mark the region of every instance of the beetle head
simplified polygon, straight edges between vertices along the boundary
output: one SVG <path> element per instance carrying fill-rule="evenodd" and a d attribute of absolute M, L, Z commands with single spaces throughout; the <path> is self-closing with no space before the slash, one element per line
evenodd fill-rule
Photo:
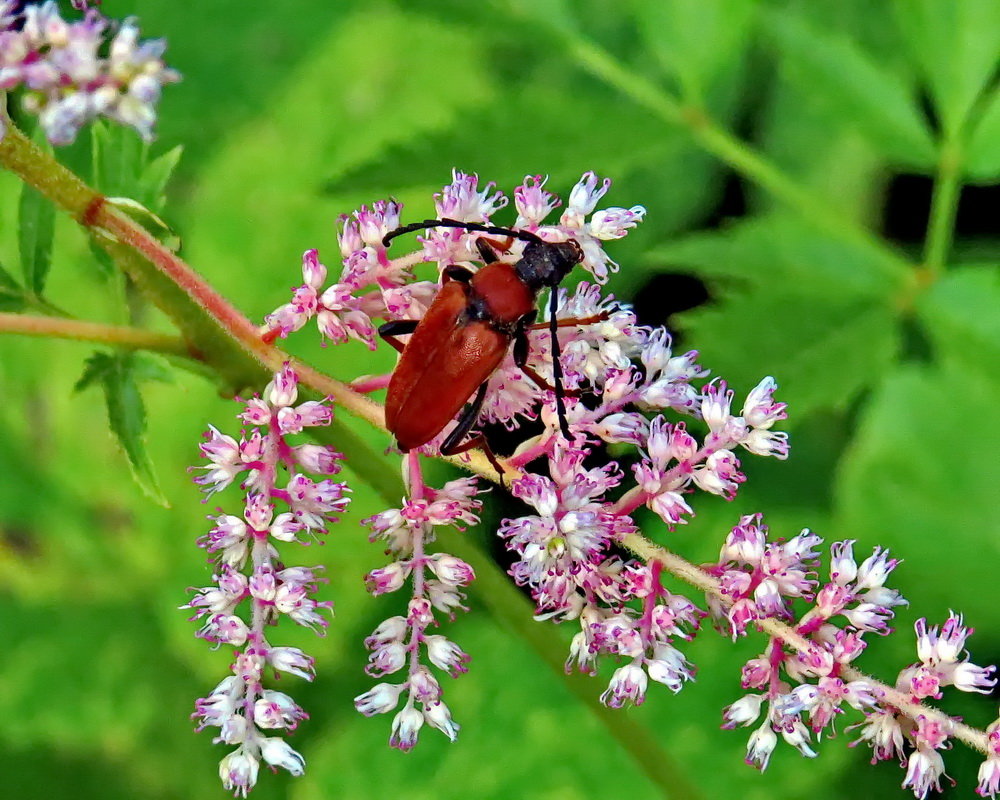
<path fill-rule="evenodd" d="M 574 240 L 563 242 L 553 243 L 542 241 L 530 242 L 526 245 L 516 266 L 518 276 L 528 285 L 536 290 L 546 287 L 556 287 L 562 280 L 583 258 L 583 252 L 578 242 Z"/>

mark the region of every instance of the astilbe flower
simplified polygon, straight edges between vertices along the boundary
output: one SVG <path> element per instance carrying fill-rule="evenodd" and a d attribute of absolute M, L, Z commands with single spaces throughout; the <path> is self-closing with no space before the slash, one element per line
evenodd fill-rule
<path fill-rule="evenodd" d="M 961 616 L 951 612 L 945 624 L 928 628 L 926 618 L 915 622 L 918 661 L 902 670 L 896 680 L 895 688 L 914 703 L 928 697 L 941 698 L 941 688 L 951 685 L 961 691 L 988 694 L 998 683 L 992 676 L 995 666 L 980 667 L 970 662 L 965 643 L 974 630 L 964 626 Z M 914 723 L 895 706 L 887 702 L 860 726 L 861 738 L 871 744 L 874 762 L 896 757 L 907 770 L 903 786 L 911 788 L 917 797 L 924 798 L 930 789 L 941 791 L 940 779 L 944 774 L 944 762 L 940 751 L 949 747 L 954 731 L 953 720 L 918 716 Z M 995 796 L 1000 790 L 1000 737 L 996 732 L 1000 724 L 1000 719 L 987 729 L 988 756 L 980 770 L 978 791 L 981 795 Z M 906 745 L 911 748 L 908 756 Z"/>
<path fill-rule="evenodd" d="M 166 44 L 161 40 L 139 41 L 139 31 L 132 19 L 116 25 L 93 9 L 86 9 L 81 20 L 67 22 L 60 15 L 57 3 L 53 0 L 37 5 L 27 5 L 21 15 L 16 14 L 14 0 L 0 0 L 0 91 L 24 88 L 22 103 L 26 111 L 37 116 L 46 136 L 54 145 L 70 144 L 85 123 L 102 116 L 133 128 L 145 139 L 152 139 L 157 105 L 163 86 L 180 80 L 179 73 L 165 66 L 162 58 Z M 107 43 L 107 56 L 100 54 Z"/>
<path fill-rule="evenodd" d="M 779 637 L 772 637 L 763 653 L 747 662 L 743 669 L 743 688 L 763 691 L 748 694 L 724 710 L 724 728 L 751 725 L 767 705 L 763 724 L 750 735 L 746 762 L 765 770 L 779 735 L 806 756 L 813 757 L 811 734 L 821 737 L 827 729 L 831 732 L 844 704 L 866 713 L 879 706 L 878 688 L 863 680 L 843 680 L 844 670 L 866 649 L 865 633 L 887 634 L 894 607 L 906 602 L 898 592 L 883 585 L 898 562 L 879 549 L 858 566 L 853 557 L 851 540 L 831 545 L 830 581 L 817 590 L 821 538 L 807 529 L 786 541 L 769 542 L 761 514 L 745 516 L 725 540 L 718 563 L 708 566 L 707 571 L 718 578 L 721 596 L 709 598 L 709 606 L 717 623 L 734 637 L 744 634 L 750 624 L 765 619 L 779 619 L 810 643 L 806 650 L 791 647 Z M 793 605 L 796 599 L 814 604 L 796 623 Z"/>
<path fill-rule="evenodd" d="M 743 688 L 756 690 L 725 708 L 723 728 L 751 725 L 763 715 L 763 722 L 749 737 L 746 763 L 765 770 L 779 736 L 809 758 L 817 755 L 812 746 L 826 733 L 835 734 L 835 721 L 847 705 L 864 715 L 864 721 L 853 726 L 861 732 L 857 742 L 869 742 L 875 762 L 896 757 L 907 770 L 903 785 L 922 799 L 932 787 L 938 791 L 945 766 L 940 752 L 953 734 L 953 720 L 934 710 L 916 716 L 897 707 L 884 686 L 853 671 L 852 664 L 867 647 L 866 634 L 887 635 L 895 607 L 908 602 L 884 583 L 899 562 L 879 547 L 859 564 L 853 555 L 853 540 L 831 544 L 829 581 L 820 586 L 816 576 L 821 538 L 806 530 L 787 541 L 770 542 L 760 515 L 745 516 L 727 538 L 718 561 L 706 570 L 718 578 L 720 595 L 708 598 L 715 621 L 735 636 L 744 634 L 749 625 L 765 619 L 780 619 L 808 644 L 801 648 L 772 635 L 765 651 L 743 665 Z M 928 696 L 940 697 L 939 687 L 951 684 L 963 691 L 988 692 L 997 682 L 990 677 L 994 667 L 977 667 L 961 654 L 970 630 L 962 626 L 961 617 L 951 614 L 942 628 L 928 628 L 923 618 L 916 623 L 918 662 L 901 671 L 895 689 L 913 704 Z M 988 758 L 980 774 L 980 794 L 996 793 L 996 753 Z M 792 603 L 798 599 L 812 605 L 796 622 Z"/>
<path fill-rule="evenodd" d="M 604 242 L 622 238 L 646 215 L 643 207 L 595 209 L 611 183 L 587 172 L 571 192 L 558 222 L 547 221 L 563 201 L 545 188 L 546 178 L 530 175 L 513 191 L 517 227 L 550 242 L 577 241 L 583 253 L 582 266 L 598 283 L 581 282 L 573 293 L 555 288 L 560 360 L 569 437 L 564 437 L 554 392 L 540 388 L 508 355 L 487 383 L 479 422 L 498 422 L 515 432 L 529 420 L 540 420 L 542 431 L 523 440 L 505 464 L 521 473 L 508 487 L 532 512 L 500 523 L 499 534 L 516 557 L 509 573 L 535 600 L 537 619 L 577 624 L 566 664 L 594 674 L 602 657 L 619 662 L 601 701 L 612 707 L 643 703 L 650 679 L 678 692 L 695 672 L 678 646 L 693 636 L 709 612 L 721 632 L 736 639 L 753 627 L 783 630 L 742 671 L 746 695 L 724 711 L 724 726 L 749 725 L 764 715 L 748 744 L 747 762 L 765 768 L 780 736 L 807 756 L 848 706 L 865 715 L 860 741 L 870 741 L 876 758 L 903 757 L 910 747 L 905 783 L 921 798 L 943 773 L 940 751 L 952 733 L 949 718 L 928 707 L 893 707 L 893 690 L 861 675 L 852 666 L 872 633 L 887 635 L 895 607 L 906 602 L 884 583 L 898 562 L 880 547 L 858 564 L 851 540 L 832 544 L 829 580 L 821 585 L 817 572 L 822 539 L 806 530 L 787 541 L 770 542 L 760 514 L 743 517 L 727 538 L 718 561 L 701 569 L 684 562 L 685 577 L 707 591 L 708 612 L 662 585 L 660 559 L 646 563 L 626 555 L 637 538 L 632 513 L 645 506 L 671 530 L 693 517 L 699 492 L 733 499 L 746 479 L 739 459 L 746 454 L 785 459 L 790 451 L 786 433 L 774 428 L 787 416 L 774 379 L 765 376 L 737 407 L 735 391 L 722 379 L 709 380 L 695 350 L 677 354 L 665 329 L 640 325 L 630 307 L 603 293 L 600 285 L 617 266 L 604 251 Z M 458 589 L 472 579 L 471 569 L 459 562 L 448 583 L 426 546 L 433 524 L 474 520 L 471 484 L 463 484 L 452 516 L 430 513 L 440 495 L 417 481 L 418 453 L 434 455 L 454 424 L 410 455 L 410 495 L 403 507 L 371 518 L 374 536 L 385 540 L 395 562 L 368 575 L 369 588 L 376 594 L 413 586 L 408 613 L 385 621 L 368 639 L 370 675 L 408 671 L 403 682 L 379 684 L 355 701 L 365 715 L 395 710 L 404 692 L 408 699 L 393 721 L 392 745 L 409 750 L 425 720 L 453 738 L 457 729 L 420 654 L 453 675 L 465 670 L 466 655 L 446 639 L 425 634 L 434 608 L 447 613 L 462 605 Z M 384 200 L 341 218 L 340 242 L 343 265 L 338 283 L 326 286 L 326 271 L 314 249 L 303 256 L 304 285 L 265 322 L 264 338 L 284 336 L 316 318 L 322 335 L 337 343 L 353 338 L 375 347 L 376 320 L 420 320 L 442 281 L 414 281 L 412 268 L 423 260 L 475 270 L 482 259 L 475 244 L 481 233 L 451 227 L 433 228 L 416 238 L 420 250 L 390 259 L 382 238 L 400 224 L 401 205 Z M 898 688 L 913 700 L 937 695 L 943 685 L 979 692 L 993 685 L 990 668 L 979 668 L 960 656 L 967 632 L 954 615 L 940 631 L 919 626 L 921 662 L 903 671 Z M 458 172 L 434 199 L 437 217 L 503 227 L 493 216 L 509 202 L 491 183 L 480 189 L 478 176 Z M 527 367 L 552 384 L 554 347 L 548 329 L 530 329 Z M 990 753 L 980 773 L 980 794 L 994 796 L 1000 786 L 1000 720 L 988 729 Z M 517 262 L 525 243 L 490 233 L 489 240 L 504 261 Z M 369 376 L 354 382 L 361 392 L 385 388 L 389 376 Z M 607 445 L 634 459 L 628 467 L 602 452 Z M 793 603 L 812 604 L 800 617 Z"/>
<path fill-rule="evenodd" d="M 199 541 L 214 561 L 213 586 L 192 589 L 194 596 L 183 608 L 190 608 L 203 625 L 196 635 L 217 645 L 235 648 L 232 672 L 207 696 L 196 701 L 197 728 L 218 727 L 220 732 L 213 741 L 236 747 L 219 763 L 222 785 L 245 797 L 256 781 L 261 760 L 273 768 L 282 767 L 295 776 L 304 772 L 304 758 L 287 744 L 281 734 L 292 731 L 307 714 L 285 693 L 263 687 L 267 668 L 309 680 L 314 676 L 313 659 L 298 648 L 273 644 L 264 632 L 283 616 L 322 635 L 329 624 L 326 613 L 334 604 L 313 598 L 322 579 L 320 567 L 286 566 L 279 557 L 277 543 L 316 541 L 347 506 L 346 486 L 326 477 L 316 481 L 304 474 L 333 475 L 339 472 L 341 456 L 329 447 L 313 444 L 292 445 L 288 438 L 310 427 L 330 424 L 332 410 L 325 402 L 308 401 L 297 405 L 297 376 L 287 364 L 260 396 L 246 401 L 239 417 L 246 426 L 239 441 L 211 427 L 200 450 L 208 461 L 197 481 L 209 497 L 240 478 L 245 497 L 243 516 L 220 513 L 213 518 L 213 528 Z"/>
<path fill-rule="evenodd" d="M 482 504 L 475 499 L 476 481 L 472 478 L 456 479 L 437 490 L 423 484 L 418 456 L 412 453 L 406 460 L 408 495 L 401 509 L 390 509 L 364 521 L 372 530 L 371 540 L 386 542 L 386 553 L 394 559 L 388 566 L 371 571 L 365 579 L 370 593 L 376 596 L 411 587 L 406 615 L 394 616 L 379 624 L 365 643 L 370 652 L 367 673 L 376 679 L 405 671 L 405 678 L 397 683 L 381 682 L 355 699 L 356 708 L 367 717 L 395 710 L 405 692 L 404 706 L 393 718 L 390 744 L 405 752 L 414 748 L 424 722 L 438 729 L 454 742 L 460 727 L 443 701 L 441 685 L 428 666 L 432 665 L 454 678 L 467 671 L 468 655 L 443 635 L 427 632 L 436 623 L 435 612 L 453 617 L 455 609 L 464 609 L 462 588 L 476 578 L 472 567 L 457 557 L 442 552 L 430 553 L 427 548 L 434 540 L 435 526 L 472 524 L 478 520 L 474 512 Z"/>
<path fill-rule="evenodd" d="M 987 738 L 987 758 L 980 767 L 978 775 L 979 783 L 976 790 L 981 796 L 994 798 L 1000 795 L 1000 717 L 986 728 Z"/>
<path fill-rule="evenodd" d="M 601 654 L 629 660 L 602 697 L 610 706 L 642 701 L 647 676 L 676 690 L 694 673 L 674 643 L 690 637 L 704 614 L 685 598 L 666 591 L 660 584 L 658 569 L 618 555 L 617 547 L 635 528 L 630 513 L 645 504 L 672 526 L 683 523 L 694 513 L 686 497 L 697 490 L 732 498 L 744 479 L 735 449 L 784 458 L 788 450 L 785 434 L 771 430 L 784 416 L 784 405 L 773 400 L 776 384 L 769 377 L 750 393 L 739 415 L 731 413 L 732 392 L 723 381 L 697 385 L 709 372 L 698 365 L 696 351 L 674 354 L 667 331 L 639 325 L 630 308 L 601 293 L 600 285 L 582 282 L 573 294 L 558 289 L 556 316 L 565 323 L 558 331 L 563 382 L 570 394 L 565 403 L 572 440 L 562 439 L 554 393 L 540 389 L 508 355 L 488 383 L 480 419 L 499 422 L 514 430 L 540 416 L 544 432 L 524 442 L 510 462 L 515 468 L 544 457 L 548 473 L 529 473 L 512 483 L 511 492 L 536 509 L 535 515 L 504 521 L 499 532 L 519 558 L 510 572 L 535 597 L 539 617 L 579 621 L 580 633 L 575 637 L 567 663 L 593 672 Z M 314 249 L 303 257 L 303 286 L 265 321 L 264 337 L 285 336 L 315 317 L 324 336 L 337 343 L 355 338 L 375 347 L 375 320 L 420 319 L 441 282 L 413 281 L 412 267 L 420 261 L 436 261 L 440 271 L 454 263 L 472 269 L 481 258 L 474 243 L 481 234 L 457 228 L 438 228 L 417 239 L 420 251 L 391 260 L 382 239 L 400 224 L 401 205 L 390 199 L 341 218 L 339 238 L 343 265 L 338 283 L 326 286 L 327 270 Z M 530 176 L 513 192 L 518 226 L 550 242 L 575 240 L 583 251 L 582 267 L 602 283 L 617 266 L 606 254 L 602 243 L 622 238 L 646 215 L 643 207 L 595 209 L 611 184 L 588 171 L 570 193 L 565 210 L 555 223 L 547 219 L 563 201 L 546 190 L 542 176 Z M 434 199 L 439 218 L 494 225 L 493 215 L 509 202 L 491 183 L 480 189 L 478 177 L 456 171 L 451 182 Z M 632 471 L 636 483 L 616 501 L 607 495 L 620 489 L 626 473 L 615 460 L 593 469 L 584 464 L 607 442 L 631 445 L 641 457 Z M 550 334 L 545 330 L 529 331 L 528 367 L 551 383 L 554 375 Z M 406 563 L 379 574 L 374 586 L 398 586 L 409 574 Z M 525 242 L 493 240 L 505 259 L 515 262 Z M 684 421 L 668 421 L 662 411 L 684 416 L 708 428 L 701 441 Z M 385 387 L 387 379 L 374 377 L 355 385 L 369 390 Z M 434 455 L 448 429 L 418 451 Z"/>

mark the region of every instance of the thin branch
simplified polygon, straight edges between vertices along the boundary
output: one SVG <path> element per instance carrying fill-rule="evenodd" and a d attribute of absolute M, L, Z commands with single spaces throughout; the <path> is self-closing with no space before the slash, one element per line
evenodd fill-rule
<path fill-rule="evenodd" d="M 178 336 L 159 333 L 137 328 L 53 317 L 46 317 L 22 314 L 0 313 L 0 333 L 19 334 L 31 336 L 57 338 L 111 345 L 130 350 L 147 350 L 173 356 L 194 357 L 185 341 Z"/>
<path fill-rule="evenodd" d="M 955 720 L 940 710 L 911 700 L 906 694 L 851 667 L 846 667 L 842 674 L 850 680 L 863 680 L 878 691 L 888 702 L 913 719 L 921 715 L 939 722 L 953 730 L 955 736 L 971 748 L 987 754 L 987 739 L 985 733 Z M 681 557 L 637 534 L 630 534 L 625 537 L 623 545 L 646 561 L 659 561 L 670 572 L 684 581 L 725 603 L 729 600 L 720 590 L 718 580 L 700 568 Z M 757 627 L 771 636 L 780 639 L 804 654 L 815 648 L 816 644 L 796 631 L 793 627 L 773 618 L 756 620 Z"/>
<path fill-rule="evenodd" d="M 950 138 L 943 141 L 940 148 L 937 172 L 935 180 L 923 258 L 923 266 L 930 274 L 931 280 L 939 276 L 944 270 L 949 254 L 953 236 L 961 184 L 961 167 L 963 156 L 958 141 Z"/>

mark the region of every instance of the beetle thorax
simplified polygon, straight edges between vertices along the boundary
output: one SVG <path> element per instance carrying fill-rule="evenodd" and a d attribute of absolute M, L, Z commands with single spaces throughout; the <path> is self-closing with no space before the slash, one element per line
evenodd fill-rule
<path fill-rule="evenodd" d="M 577 241 L 571 240 L 566 242 L 553 243 L 547 242 L 530 242 L 525 246 L 520 259 L 515 266 L 518 277 L 526 284 L 536 291 L 544 287 L 553 287 L 558 285 L 562 280 L 583 257 L 582 251 Z"/>

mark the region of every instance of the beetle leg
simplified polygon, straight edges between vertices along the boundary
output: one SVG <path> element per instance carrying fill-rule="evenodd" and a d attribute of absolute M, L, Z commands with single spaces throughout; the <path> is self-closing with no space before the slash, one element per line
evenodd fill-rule
<path fill-rule="evenodd" d="M 482 383 L 473 401 L 465 408 L 456 425 L 439 448 L 443 456 L 457 455 L 472 449 L 480 448 L 491 465 L 497 471 L 501 486 L 504 486 L 503 477 L 504 473 L 502 468 L 483 435 L 479 433 L 463 442 L 478 418 L 486 395 L 487 383 Z"/>
<path fill-rule="evenodd" d="M 537 329 L 532 323 L 537 315 L 537 311 L 533 311 L 523 317 L 515 334 L 513 350 L 513 358 L 516 366 L 540 388 L 544 391 L 556 391 L 555 386 L 549 382 L 535 370 L 527 364 L 527 360 L 529 352 L 529 340 L 526 331 Z M 576 390 L 563 390 L 562 394 L 566 397 L 578 397 L 580 392 Z M 548 323 L 544 323 L 540 327 L 547 327 Z"/>
<path fill-rule="evenodd" d="M 559 319 L 555 327 L 568 327 L 578 325 L 587 325 L 605 321 L 610 318 L 612 312 L 609 309 L 598 314 L 586 317 L 575 317 Z M 529 325 L 527 330 L 538 330 L 550 328 L 550 323 L 546 322 Z"/>
<path fill-rule="evenodd" d="M 554 390 L 558 420 L 561 433 L 566 440 L 571 442 L 572 439 L 566 417 L 565 398 L 565 392 L 562 382 L 563 375 L 562 370 L 560 345 L 558 337 L 558 321 L 556 317 L 558 297 L 558 293 L 555 287 L 551 287 L 549 297 L 550 302 L 549 315 L 550 344 L 552 353 L 552 362 Z"/>
<path fill-rule="evenodd" d="M 479 253 L 484 263 L 489 264 L 497 261 L 499 257 L 496 251 L 506 252 L 509 251 L 514 241 L 513 237 L 508 236 L 504 242 L 499 241 L 482 237 L 476 240 L 476 245 Z"/>
<path fill-rule="evenodd" d="M 540 388 L 545 391 L 555 391 L 555 385 L 547 380 L 536 371 L 528 365 L 525 365 L 520 367 L 523 372 Z M 568 389 L 564 389 L 562 393 L 564 397 L 579 397 L 580 393 L 578 390 Z"/>
<path fill-rule="evenodd" d="M 495 262 L 500 258 L 491 245 L 483 238 L 481 237 L 476 240 L 476 247 L 484 264 L 490 264 Z"/>
<path fill-rule="evenodd" d="M 532 310 L 518 321 L 517 327 L 514 334 L 513 357 L 516 365 L 524 371 L 529 351 L 529 343 L 527 331 L 532 328 L 532 324 L 537 316 L 537 310 Z"/>
<path fill-rule="evenodd" d="M 485 399 L 487 384 L 483 383 L 478 390 L 472 402 L 467 405 L 460 416 L 456 425 L 439 448 L 443 455 L 453 455 L 464 451 L 455 449 L 468 434 L 478 417 Z"/>
<path fill-rule="evenodd" d="M 449 265 L 442 271 L 442 283 L 446 283 L 452 281 L 456 281 L 467 284 L 471 281 L 474 273 L 467 268 L 456 265 Z"/>
<path fill-rule="evenodd" d="M 402 352 L 404 348 L 404 344 L 398 341 L 396 337 L 413 333 L 416 330 L 419 320 L 396 320 L 385 323 L 378 328 L 379 335 L 389 344 L 394 347 L 397 351 Z"/>
<path fill-rule="evenodd" d="M 506 488 L 504 477 L 504 471 L 499 461 L 488 444 L 485 437 L 481 434 L 477 434 L 462 443 L 453 447 L 446 452 L 442 447 L 441 451 L 442 455 L 457 455 L 476 448 L 481 449 L 486 458 L 497 473 L 501 488 Z"/>

